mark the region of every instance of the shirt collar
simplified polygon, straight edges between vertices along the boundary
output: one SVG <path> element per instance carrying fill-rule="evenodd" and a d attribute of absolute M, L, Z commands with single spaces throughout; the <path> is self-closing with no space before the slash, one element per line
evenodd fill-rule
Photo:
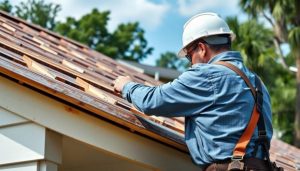
<path fill-rule="evenodd" d="M 228 61 L 235 60 L 243 62 L 243 60 L 241 56 L 240 52 L 236 51 L 228 51 L 220 53 L 213 57 L 208 61 L 208 64 L 211 64 L 218 61 Z"/>
<path fill-rule="evenodd" d="M 220 53 L 213 57 L 208 61 L 208 64 L 211 64 L 218 61 L 235 61 L 233 60 L 243 62 L 242 56 L 241 56 L 240 52 L 236 51 L 226 51 L 221 53 Z M 193 68 L 197 66 L 203 64 L 201 63 L 197 63 L 191 66 Z"/>

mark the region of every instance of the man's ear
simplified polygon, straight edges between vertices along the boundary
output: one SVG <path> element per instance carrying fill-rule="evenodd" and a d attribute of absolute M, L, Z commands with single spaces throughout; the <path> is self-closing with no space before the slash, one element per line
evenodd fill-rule
<path fill-rule="evenodd" d="M 202 57 L 203 55 L 203 58 L 206 54 L 208 49 L 207 48 L 204 43 L 199 43 L 199 47 L 201 51 L 200 53 Z"/>

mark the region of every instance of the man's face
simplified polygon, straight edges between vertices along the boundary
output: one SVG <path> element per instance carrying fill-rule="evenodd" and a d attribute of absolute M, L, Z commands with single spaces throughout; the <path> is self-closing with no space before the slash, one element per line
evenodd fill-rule
<path fill-rule="evenodd" d="M 199 43 L 192 43 L 191 45 L 187 46 L 185 52 L 186 50 L 186 56 L 185 57 L 191 62 L 189 63 L 193 63 L 192 60 L 194 52 L 198 47 L 197 44 Z"/>
<path fill-rule="evenodd" d="M 206 63 L 207 61 L 205 57 L 205 51 L 207 47 L 205 43 L 199 41 L 194 43 L 193 43 L 189 45 L 185 48 L 186 54 L 187 54 L 186 57 L 190 62 L 192 65 L 198 63 Z"/>

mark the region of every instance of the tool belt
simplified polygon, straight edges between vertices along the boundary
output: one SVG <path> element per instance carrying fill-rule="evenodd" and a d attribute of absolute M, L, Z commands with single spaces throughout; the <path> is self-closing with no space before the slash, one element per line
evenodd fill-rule
<path fill-rule="evenodd" d="M 243 161 L 244 165 L 243 170 L 248 171 L 253 171 L 258 170 L 260 171 L 265 170 L 269 170 L 268 162 L 265 160 L 257 159 L 259 158 L 249 157 L 251 158 L 247 158 L 243 159 Z M 207 166 L 206 166 L 204 170 L 207 171 L 227 171 L 231 161 L 230 159 L 224 162 L 223 161 L 214 163 Z"/>
<path fill-rule="evenodd" d="M 261 146 L 263 151 L 265 155 L 265 160 L 260 160 L 267 163 L 267 170 L 274 171 L 283 171 L 283 168 L 277 167 L 275 162 L 271 162 L 269 155 L 269 151 L 270 145 L 266 134 L 264 117 L 262 113 L 263 100 L 262 85 L 261 81 L 257 75 L 255 75 L 255 89 L 247 77 L 240 69 L 233 65 L 227 62 L 223 61 L 219 61 L 213 64 L 223 65 L 237 73 L 245 82 L 250 89 L 255 101 L 251 117 L 249 122 L 247 126 L 235 147 L 233 153 L 231 160 L 228 164 L 228 166 L 226 170 L 231 171 L 240 171 L 247 170 L 249 163 L 245 162 L 244 157 L 246 152 L 246 148 L 253 134 L 257 125 L 258 128 L 258 138 L 255 144 L 255 148 L 251 156 L 256 156 L 257 151 L 259 146 Z"/>

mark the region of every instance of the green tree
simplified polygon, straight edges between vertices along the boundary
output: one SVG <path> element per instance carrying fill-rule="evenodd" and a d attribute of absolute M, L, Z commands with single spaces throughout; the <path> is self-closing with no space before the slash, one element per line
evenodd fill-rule
<path fill-rule="evenodd" d="M 236 39 L 233 43 L 233 49 L 241 51 L 242 55 L 247 66 L 253 71 L 260 75 L 270 92 L 273 112 L 273 122 L 279 133 L 279 136 L 288 143 L 292 143 L 293 133 L 293 115 L 296 109 L 287 106 L 294 106 L 295 96 L 295 88 L 294 90 L 295 82 L 294 75 L 283 67 L 281 63 L 279 62 L 280 58 L 273 43 L 274 35 L 272 28 L 267 28 L 262 24 L 253 19 L 240 24 L 237 17 L 226 18 L 230 27 L 236 35 Z M 285 60 L 286 65 L 290 65 L 293 61 L 289 55 Z"/>
<path fill-rule="evenodd" d="M 282 52 L 281 44 L 288 43 L 291 49 L 291 54 L 295 60 L 297 65 L 298 71 L 300 71 L 300 51 L 297 49 L 300 45 L 300 1 L 296 0 L 263 0 L 259 1 L 245 0 L 240 0 L 240 5 L 244 11 L 252 17 L 256 19 L 262 18 L 269 22 L 273 29 L 274 37 L 273 43 L 277 49 L 277 53 L 280 58 L 279 62 L 281 62 L 282 66 L 288 70 L 288 66 L 286 62 L 287 58 Z M 300 72 L 297 71 L 296 78 L 297 82 L 296 85 L 297 89 L 296 98 L 296 109 L 294 123 L 294 130 L 295 134 L 294 139 L 294 144 L 300 148 Z"/>
<path fill-rule="evenodd" d="M 13 6 L 10 4 L 9 0 L 5 0 L 2 2 L 0 2 L 0 10 L 7 11 L 5 12 L 11 13 L 12 11 Z"/>
<path fill-rule="evenodd" d="M 65 36 L 83 43 L 98 51 L 107 55 L 115 59 L 122 59 L 134 61 L 140 61 L 145 58 L 152 53 L 153 48 L 147 46 L 147 42 L 144 36 L 144 31 L 137 22 L 133 23 L 121 24 L 111 33 L 108 31 L 107 26 L 108 21 L 110 12 L 106 11 L 100 13 L 97 9 L 93 9 L 90 13 L 85 15 L 78 20 L 73 18 L 69 17 L 66 22 L 57 24 L 55 31 Z"/>
<path fill-rule="evenodd" d="M 295 108 L 294 108 L 296 96 L 296 88 L 295 90 L 296 80 L 294 74 L 285 69 L 277 62 L 277 63 L 271 66 L 267 66 L 272 69 L 269 77 L 273 79 L 272 87 L 268 86 L 270 87 L 271 103 L 272 101 L 273 122 L 275 128 L 276 128 L 278 135 L 281 139 L 291 144 L 293 143 L 294 136 L 293 131 L 294 133 L 294 120 Z M 286 63 L 289 64 L 289 62 Z"/>
<path fill-rule="evenodd" d="M 241 53 L 244 61 L 248 68 L 253 71 L 260 75 L 264 81 L 264 82 L 269 84 L 273 82 L 272 78 L 269 77 L 269 68 L 265 66 L 270 64 L 270 61 L 274 62 L 276 56 L 275 49 L 273 45 L 273 34 L 271 29 L 265 28 L 263 24 L 258 22 L 255 20 L 249 20 L 243 23 L 239 23 L 237 17 L 230 17 L 226 19 L 226 20 L 232 31 L 236 34 L 236 39 L 232 42 L 232 46 L 234 50 L 239 50 Z"/>
<path fill-rule="evenodd" d="M 109 12 L 107 11 L 103 12 L 99 12 L 97 9 L 93 9 L 91 13 L 88 14 L 83 16 L 78 20 L 74 18 L 70 17 L 67 18 L 66 22 L 58 22 L 56 27 L 54 30 L 62 35 L 78 41 L 85 44 L 94 49 L 98 46 L 104 46 L 109 42 L 110 36 L 109 32 L 107 28 L 107 24 L 109 19 Z"/>
<path fill-rule="evenodd" d="M 144 31 L 139 25 L 137 22 L 133 22 L 135 23 L 120 24 L 114 32 L 112 33 L 111 38 L 108 43 L 109 46 L 114 48 L 113 50 L 111 47 L 111 53 L 107 53 L 114 57 L 119 59 L 121 58 L 127 60 L 136 61 L 140 61 L 145 58 L 152 53 L 153 49 L 153 48 L 149 47 L 151 48 L 146 47 L 148 46 L 147 40 L 144 37 Z M 102 47 L 97 48 L 95 49 L 100 51 L 101 50 L 104 54 L 105 53 L 107 48 L 102 46 Z"/>
<path fill-rule="evenodd" d="M 52 30 L 54 29 L 56 22 L 55 20 L 58 13 L 61 9 L 60 5 L 52 3 L 45 3 L 44 0 L 29 0 L 26 2 L 22 2 L 18 5 L 16 6 L 16 10 L 15 15 L 26 20 L 39 25 L 45 28 Z"/>
<path fill-rule="evenodd" d="M 56 22 L 56 17 L 58 13 L 61 9 L 60 5 L 52 3 L 45 3 L 44 0 L 27 0 L 27 2 L 22 2 L 16 6 L 12 6 L 9 1 L 10 0 L 5 0 L 2 2 L 0 2 L 0 9 L 18 17 L 26 20 L 33 23 L 41 26 L 47 29 L 53 30 L 55 26 Z"/>
<path fill-rule="evenodd" d="M 156 60 L 156 66 L 179 70 L 180 71 L 182 71 L 188 67 L 188 61 L 183 59 L 179 59 L 177 55 L 175 53 L 171 52 L 166 52 L 162 54 L 161 54 L 160 58 Z"/>

